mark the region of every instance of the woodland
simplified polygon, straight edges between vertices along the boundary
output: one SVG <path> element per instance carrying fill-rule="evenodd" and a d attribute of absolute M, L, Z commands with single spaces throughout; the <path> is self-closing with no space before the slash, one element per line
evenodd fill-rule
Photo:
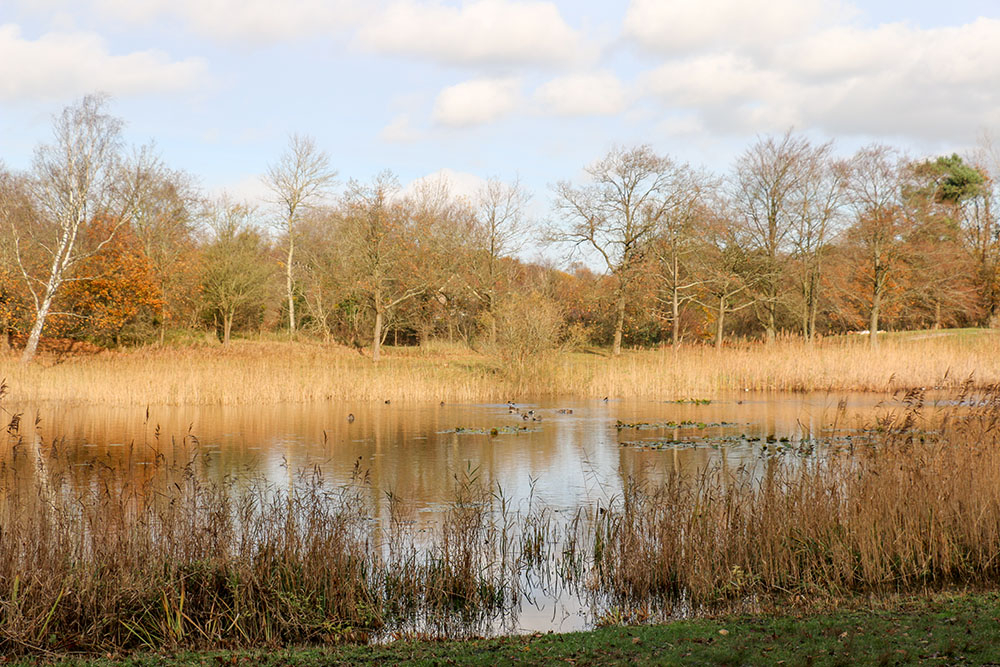
<path fill-rule="evenodd" d="M 530 192 L 518 181 L 487 180 L 474 196 L 458 196 L 444 180 L 424 180 L 404 188 L 391 170 L 360 180 L 338 173 L 351 157 L 330 155 L 306 135 L 293 135 L 261 176 L 270 200 L 259 205 L 205 193 L 196 176 L 167 166 L 153 145 L 128 146 L 107 97 L 91 94 L 53 116 L 51 140 L 38 146 L 29 169 L 0 168 L 0 345 L 29 361 L 50 341 L 87 341 L 101 348 L 190 342 L 212 336 L 227 345 L 236 336 L 289 336 L 352 346 L 378 360 L 383 345 L 408 346 L 446 339 L 480 349 L 608 346 L 614 356 L 628 348 L 798 337 L 806 340 L 862 330 L 878 345 L 878 331 L 995 325 L 1000 297 L 997 204 L 1000 150 L 985 137 L 969 155 L 911 156 L 888 144 L 870 144 L 845 157 L 832 142 L 822 144 L 794 132 L 756 138 L 723 174 L 681 162 L 646 145 L 613 147 L 573 179 L 555 180 L 546 192 Z"/>

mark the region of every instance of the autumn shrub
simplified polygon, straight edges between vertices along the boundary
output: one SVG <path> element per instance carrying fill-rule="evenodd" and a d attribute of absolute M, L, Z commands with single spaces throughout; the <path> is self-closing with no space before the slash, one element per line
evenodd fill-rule
<path fill-rule="evenodd" d="M 534 291 L 527 293 L 512 293 L 499 303 L 493 314 L 495 327 L 495 336 L 490 347 L 501 363 L 505 375 L 516 382 L 525 383 L 534 383 L 553 372 L 553 360 L 562 347 L 565 331 L 565 321 L 560 307 L 554 300 L 539 292 Z"/>

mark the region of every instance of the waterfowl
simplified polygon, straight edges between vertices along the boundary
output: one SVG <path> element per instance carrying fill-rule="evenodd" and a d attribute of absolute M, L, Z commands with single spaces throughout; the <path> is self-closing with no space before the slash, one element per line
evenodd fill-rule
<path fill-rule="evenodd" d="M 348 423 L 352 423 L 355 421 L 355 417 L 352 412 L 348 414 L 347 419 Z"/>

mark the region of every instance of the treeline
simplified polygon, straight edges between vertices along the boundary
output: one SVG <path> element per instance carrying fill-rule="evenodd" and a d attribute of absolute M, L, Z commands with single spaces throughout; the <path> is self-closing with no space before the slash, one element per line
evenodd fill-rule
<path fill-rule="evenodd" d="M 757 139 L 723 176 L 676 162 L 646 146 L 613 149 L 577 182 L 561 181 L 552 188 L 551 220 L 531 220 L 531 196 L 520 184 L 489 180 L 474 197 L 456 197 L 442 180 L 404 189 L 389 171 L 367 181 L 338 182 L 330 158 L 310 138 L 294 137 L 263 175 L 271 203 L 262 207 L 202 194 L 193 177 L 166 166 L 152 148 L 124 145 L 121 120 L 107 113 L 107 99 L 90 95 L 55 117 L 52 141 L 38 147 L 31 169 L 19 174 L 0 166 L 0 345 L 24 345 L 23 359 L 32 359 L 42 336 L 89 339 L 104 346 L 163 341 L 182 332 L 213 330 L 224 343 L 236 332 L 272 331 L 313 336 L 369 349 L 377 360 L 381 344 L 409 345 L 442 338 L 504 349 L 522 361 L 538 350 L 564 344 L 639 345 L 701 341 L 722 345 L 728 336 L 773 338 L 784 331 L 805 337 L 855 330 L 891 329 L 995 324 L 1000 297 L 996 175 L 1000 161 L 986 141 L 977 155 L 912 159 L 890 146 L 873 144 L 842 160 L 829 143 L 818 144 L 794 133 Z M 563 256 L 565 269 L 547 260 L 525 261 L 525 253 L 544 244 L 546 257 Z"/>

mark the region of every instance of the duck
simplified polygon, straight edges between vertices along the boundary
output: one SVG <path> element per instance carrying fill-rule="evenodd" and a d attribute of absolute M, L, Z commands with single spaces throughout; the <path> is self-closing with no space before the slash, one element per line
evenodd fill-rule
<path fill-rule="evenodd" d="M 355 421 L 355 417 L 353 413 L 349 413 L 349 416 L 348 414 L 347 419 L 348 423 L 352 423 Z"/>

